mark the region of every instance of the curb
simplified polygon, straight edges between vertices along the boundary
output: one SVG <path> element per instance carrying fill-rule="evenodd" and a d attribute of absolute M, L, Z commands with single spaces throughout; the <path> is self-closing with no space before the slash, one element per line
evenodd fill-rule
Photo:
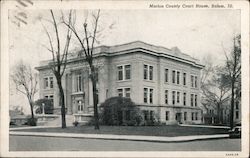
<path fill-rule="evenodd" d="M 31 136 L 50 137 L 69 138 L 95 139 L 114 140 L 122 140 L 139 141 L 158 142 L 166 143 L 177 142 L 185 142 L 199 140 L 219 139 L 225 138 L 229 138 L 229 136 L 228 134 L 208 135 L 188 136 L 169 137 L 151 136 L 145 136 L 125 135 L 118 135 L 98 134 L 87 134 L 59 133 L 31 132 L 22 132 L 10 131 L 9 133 L 10 135 L 21 136 Z"/>
<path fill-rule="evenodd" d="M 224 129 L 230 129 L 230 127 L 226 126 L 217 126 L 203 125 L 191 125 L 183 124 L 179 124 L 179 126 L 188 127 L 193 127 L 206 128 L 211 128 Z"/>

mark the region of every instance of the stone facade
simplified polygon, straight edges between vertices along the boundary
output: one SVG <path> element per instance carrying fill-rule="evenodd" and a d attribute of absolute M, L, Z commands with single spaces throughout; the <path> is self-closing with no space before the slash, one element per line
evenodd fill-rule
<path fill-rule="evenodd" d="M 159 121 L 167 124 L 182 123 L 201 123 L 202 115 L 202 111 L 200 108 L 200 71 L 203 67 L 198 60 L 194 59 L 187 55 L 182 53 L 176 48 L 168 49 L 163 47 L 155 46 L 143 42 L 137 41 L 121 45 L 113 46 L 100 46 L 94 49 L 95 64 L 98 65 L 98 99 L 100 103 L 113 96 L 119 96 L 130 97 L 133 102 L 140 107 L 144 114 L 149 116 L 143 116 L 149 120 L 153 114 Z M 62 82 L 65 94 L 65 99 L 67 110 L 67 114 L 74 114 L 91 115 L 93 112 L 92 85 L 89 78 L 89 70 L 87 64 L 82 64 L 81 59 L 78 52 L 69 55 L 69 59 Z M 59 95 L 55 79 L 48 65 L 49 61 L 44 61 L 36 68 L 39 72 L 40 84 L 40 98 L 47 97 L 53 99 L 55 112 L 60 111 L 59 99 Z"/>

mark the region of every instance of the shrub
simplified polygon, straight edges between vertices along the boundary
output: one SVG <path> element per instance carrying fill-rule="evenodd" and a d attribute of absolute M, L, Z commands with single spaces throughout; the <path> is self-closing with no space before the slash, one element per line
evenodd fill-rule
<path fill-rule="evenodd" d="M 105 125 L 127 125 L 131 126 L 140 125 L 142 118 L 140 114 L 140 111 L 131 100 L 130 98 L 118 97 L 113 97 L 108 99 L 99 107 L 101 108 L 100 119 L 101 123 Z"/>
<path fill-rule="evenodd" d="M 36 126 L 37 124 L 37 119 L 35 118 L 28 118 L 26 123 L 25 124 L 25 125 L 32 126 Z"/>
<path fill-rule="evenodd" d="M 15 122 L 11 121 L 10 120 L 10 125 L 16 125 Z"/>
<path fill-rule="evenodd" d="M 44 98 L 42 99 L 38 99 L 35 103 L 36 106 L 38 106 L 37 110 L 36 108 L 36 113 L 38 114 L 42 114 L 43 108 L 42 104 L 44 103 L 45 107 L 44 105 L 45 114 L 53 114 L 53 104 L 52 100 Z"/>
<path fill-rule="evenodd" d="M 76 128 L 77 127 L 79 123 L 78 121 L 74 121 L 73 124 Z"/>

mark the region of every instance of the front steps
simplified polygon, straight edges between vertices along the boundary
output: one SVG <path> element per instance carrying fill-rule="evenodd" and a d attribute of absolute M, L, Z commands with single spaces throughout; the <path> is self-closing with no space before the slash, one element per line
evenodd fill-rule
<path fill-rule="evenodd" d="M 54 120 L 47 121 L 42 124 L 42 126 L 51 126 L 60 127 L 61 125 L 61 115 L 56 115 L 58 116 L 54 118 Z M 74 118 L 74 116 L 72 115 L 67 115 L 65 116 L 66 118 L 66 126 L 73 126 Z"/>

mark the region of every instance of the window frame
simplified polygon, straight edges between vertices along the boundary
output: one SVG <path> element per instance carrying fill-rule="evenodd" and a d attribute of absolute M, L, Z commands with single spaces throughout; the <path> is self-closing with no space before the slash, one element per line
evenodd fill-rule
<path fill-rule="evenodd" d="M 154 65 L 144 63 L 143 66 L 143 79 L 147 81 L 154 81 Z"/>
<path fill-rule="evenodd" d="M 169 81 L 169 69 L 165 68 L 164 70 L 165 78 L 165 82 L 168 83 Z"/>
<path fill-rule="evenodd" d="M 187 93 L 185 91 L 183 94 L 183 105 L 186 106 L 186 99 Z"/>
<path fill-rule="evenodd" d="M 170 117 L 170 111 L 165 111 L 165 120 L 168 121 L 169 121 Z"/>
<path fill-rule="evenodd" d="M 75 92 L 83 92 L 83 80 L 82 73 L 78 73 L 77 75 L 76 73 L 76 86 L 75 89 L 76 87 Z"/>
<path fill-rule="evenodd" d="M 187 73 L 185 72 L 183 72 L 183 85 L 186 86 L 186 81 Z"/>
<path fill-rule="evenodd" d="M 185 112 L 184 111 L 183 116 L 184 121 L 187 121 L 187 112 Z"/>
<path fill-rule="evenodd" d="M 168 95 L 168 90 L 165 90 L 165 94 L 164 92 L 165 96 L 165 104 L 169 104 L 168 103 L 169 95 L 168 97 L 169 93 Z"/>
<path fill-rule="evenodd" d="M 176 84 L 179 85 L 180 83 L 180 71 L 176 71 Z"/>
<path fill-rule="evenodd" d="M 116 73 L 117 77 L 117 81 L 127 81 L 131 80 L 132 76 L 132 70 L 131 66 L 132 67 L 130 63 L 128 64 L 116 65 L 116 69 L 117 73 L 116 71 L 117 75 Z M 129 74 L 126 73 L 129 72 Z"/>
<path fill-rule="evenodd" d="M 154 99 L 154 89 L 153 88 L 145 87 L 143 89 L 143 102 L 147 104 L 153 104 L 154 101 L 153 97 Z"/>

